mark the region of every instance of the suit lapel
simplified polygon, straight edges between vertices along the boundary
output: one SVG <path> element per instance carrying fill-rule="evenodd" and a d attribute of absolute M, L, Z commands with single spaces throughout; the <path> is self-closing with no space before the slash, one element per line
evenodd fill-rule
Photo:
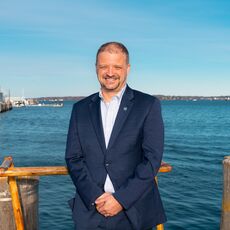
<path fill-rule="evenodd" d="M 104 136 L 102 123 L 101 114 L 100 103 L 100 99 L 97 93 L 92 99 L 92 101 L 89 105 L 89 108 L 91 120 L 96 134 L 102 150 L 105 154 L 106 149 Z"/>
<path fill-rule="evenodd" d="M 134 102 L 133 101 L 134 96 L 133 94 L 133 90 L 131 89 L 127 86 L 126 90 L 124 93 L 118 112 L 115 122 L 110 138 L 108 146 L 108 149 L 112 146 L 116 139 L 124 124 L 130 112 Z"/>

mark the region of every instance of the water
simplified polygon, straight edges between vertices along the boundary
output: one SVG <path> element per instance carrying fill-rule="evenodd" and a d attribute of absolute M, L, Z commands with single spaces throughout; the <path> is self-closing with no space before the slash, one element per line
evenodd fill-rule
<path fill-rule="evenodd" d="M 189 230 L 214 230 L 219 229 L 221 210 L 222 186 L 222 161 L 225 155 L 230 155 L 230 144 L 229 140 L 230 134 L 230 102 L 222 101 L 163 101 L 162 107 L 165 124 L 165 147 L 164 160 L 173 166 L 173 172 L 159 175 L 159 182 L 160 190 L 168 219 L 165 229 L 172 230 L 188 229 Z M 61 108 L 33 107 L 15 108 L 9 112 L 0 114 L 0 159 L 2 160 L 4 156 L 13 155 L 15 166 L 34 166 L 65 165 L 64 159 L 65 145 L 69 119 L 73 102 L 65 102 L 65 106 Z M 74 195 L 74 188 L 71 181 L 68 176 L 51 176 L 40 178 L 40 199 L 39 203 L 40 207 L 40 229 L 43 230 L 53 229 L 58 230 L 68 230 L 73 229 L 73 224 L 71 218 L 71 214 L 66 201 Z"/>
<path fill-rule="evenodd" d="M 230 155 L 230 145 L 229 141 L 230 133 L 230 102 L 224 102 L 218 101 L 214 102 L 206 101 L 186 102 L 188 101 L 172 101 L 163 103 L 163 111 L 166 129 L 166 139 L 164 160 L 174 166 L 173 171 L 169 174 L 160 176 L 161 193 L 164 201 L 169 221 L 166 225 L 166 229 L 186 229 L 190 230 L 201 229 L 215 230 L 219 228 L 221 206 L 222 186 L 222 161 L 225 155 Z"/>

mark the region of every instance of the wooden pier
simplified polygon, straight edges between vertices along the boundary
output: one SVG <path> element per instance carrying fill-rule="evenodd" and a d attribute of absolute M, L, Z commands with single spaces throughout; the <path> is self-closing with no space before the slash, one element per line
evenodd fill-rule
<path fill-rule="evenodd" d="M 220 230 L 229 230 L 230 228 L 230 156 L 225 156 L 224 160 L 223 161 L 223 186 L 222 205 L 222 210 L 220 226 Z"/>
<path fill-rule="evenodd" d="M 31 177 L 31 178 L 40 176 L 61 175 L 67 175 L 69 170 L 64 166 L 37 167 L 14 167 L 13 161 L 12 157 L 5 157 L 4 161 L 0 166 L 0 185 L 2 180 L 8 181 L 9 188 L 9 192 L 11 196 L 11 199 L 14 216 L 10 216 L 9 218 L 14 218 L 15 225 L 17 230 L 25 230 L 27 225 L 25 221 L 25 216 L 23 212 L 20 195 L 21 195 L 18 190 L 17 182 L 20 178 L 27 177 Z M 169 172 L 173 169 L 169 164 L 162 162 L 159 172 L 165 173 Z M 157 230 L 163 230 L 164 228 L 163 224 L 157 225 Z M 30 222 L 38 223 L 38 220 L 30 220 Z M 31 218 L 37 218 L 36 216 Z M 7 229 L 8 228 L 4 228 L 4 230 Z"/>
<path fill-rule="evenodd" d="M 12 104 L 9 102 L 0 102 L 0 113 L 8 111 L 12 109 Z"/>

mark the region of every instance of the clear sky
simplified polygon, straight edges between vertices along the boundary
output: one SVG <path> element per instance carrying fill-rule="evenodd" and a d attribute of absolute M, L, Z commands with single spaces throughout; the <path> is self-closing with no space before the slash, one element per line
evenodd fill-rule
<path fill-rule="evenodd" d="M 209 95 L 230 95 L 230 0 L 118 0 L 114 1 L 102 0 L 91 1 L 87 0 L 8 0 L 0 2 L 0 87 L 6 93 L 10 88 L 12 96 L 21 96 L 24 90 L 24 97 L 53 96 L 85 96 L 98 91 L 99 87 L 95 72 L 95 55 L 99 46 L 103 43 L 109 41 L 118 41 L 124 43 L 129 48 L 132 69 L 128 81 L 131 87 L 151 94 L 208 96 Z"/>

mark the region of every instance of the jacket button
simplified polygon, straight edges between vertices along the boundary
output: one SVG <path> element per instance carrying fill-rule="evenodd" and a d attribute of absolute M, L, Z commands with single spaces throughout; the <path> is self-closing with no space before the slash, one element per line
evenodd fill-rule
<path fill-rule="evenodd" d="M 105 166 L 108 167 L 109 165 L 109 163 L 106 163 Z"/>

